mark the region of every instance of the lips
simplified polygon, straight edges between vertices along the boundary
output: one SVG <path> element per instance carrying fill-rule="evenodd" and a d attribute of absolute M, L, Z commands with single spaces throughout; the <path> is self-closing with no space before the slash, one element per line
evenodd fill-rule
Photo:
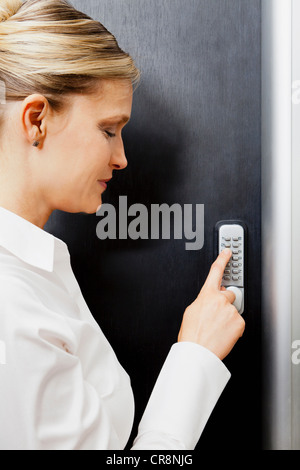
<path fill-rule="evenodd" d="M 98 181 L 103 188 L 106 189 L 107 187 L 107 183 L 113 178 L 107 178 L 109 179 L 99 180 Z"/>
<path fill-rule="evenodd" d="M 108 178 L 108 179 L 99 180 L 100 182 L 104 182 L 105 183 L 109 182 L 112 178 Z"/>

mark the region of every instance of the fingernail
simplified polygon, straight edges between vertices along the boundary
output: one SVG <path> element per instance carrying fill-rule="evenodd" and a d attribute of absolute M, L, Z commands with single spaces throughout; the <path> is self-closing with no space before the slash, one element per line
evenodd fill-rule
<path fill-rule="evenodd" d="M 230 254 L 231 254 L 231 250 L 229 248 L 225 248 L 223 251 L 223 252 L 226 256 Z"/>

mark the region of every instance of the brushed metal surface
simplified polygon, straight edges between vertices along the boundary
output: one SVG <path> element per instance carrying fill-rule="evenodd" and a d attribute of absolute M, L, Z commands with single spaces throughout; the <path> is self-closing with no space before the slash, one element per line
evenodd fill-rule
<path fill-rule="evenodd" d="M 224 219 L 242 219 L 249 229 L 248 299 L 244 315 L 247 326 L 244 336 L 226 361 L 232 377 L 205 429 L 197 449 L 256 449 L 261 447 L 261 371 L 260 304 L 261 284 L 260 195 L 261 133 L 260 0 L 224 0 L 73 0 L 73 5 L 101 22 L 116 36 L 121 47 L 133 55 L 142 73 L 142 82 L 135 92 L 132 119 L 124 131 L 124 141 L 129 164 L 127 169 L 116 175 L 105 194 L 104 201 L 118 206 L 119 195 L 128 195 L 128 206 L 137 202 L 149 208 L 153 204 L 205 204 L 204 247 L 197 252 L 185 250 L 185 240 L 98 240 L 96 236 L 97 217 L 54 213 L 47 225 L 47 229 L 67 242 L 72 258 L 72 264 L 90 309 L 114 348 L 122 364 L 131 376 L 136 400 L 136 415 L 133 436 L 161 366 L 172 343 L 176 340 L 184 310 L 194 299 L 204 282 L 213 259 L 213 230 L 217 221 Z"/>

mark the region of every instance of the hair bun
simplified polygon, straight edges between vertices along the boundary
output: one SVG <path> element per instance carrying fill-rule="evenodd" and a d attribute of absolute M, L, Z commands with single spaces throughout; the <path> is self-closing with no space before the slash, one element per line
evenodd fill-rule
<path fill-rule="evenodd" d="M 8 19 L 16 13 L 19 9 L 23 3 L 23 1 L 21 0 L 0 0 L 0 22 L 6 21 Z"/>

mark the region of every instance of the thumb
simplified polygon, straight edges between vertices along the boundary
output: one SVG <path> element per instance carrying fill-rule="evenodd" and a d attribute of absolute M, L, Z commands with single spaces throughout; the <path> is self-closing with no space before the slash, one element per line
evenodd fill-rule
<path fill-rule="evenodd" d="M 228 290 L 223 286 L 222 286 L 220 291 L 227 299 L 231 304 L 235 301 L 236 297 L 236 296 L 233 291 L 229 290 Z"/>

